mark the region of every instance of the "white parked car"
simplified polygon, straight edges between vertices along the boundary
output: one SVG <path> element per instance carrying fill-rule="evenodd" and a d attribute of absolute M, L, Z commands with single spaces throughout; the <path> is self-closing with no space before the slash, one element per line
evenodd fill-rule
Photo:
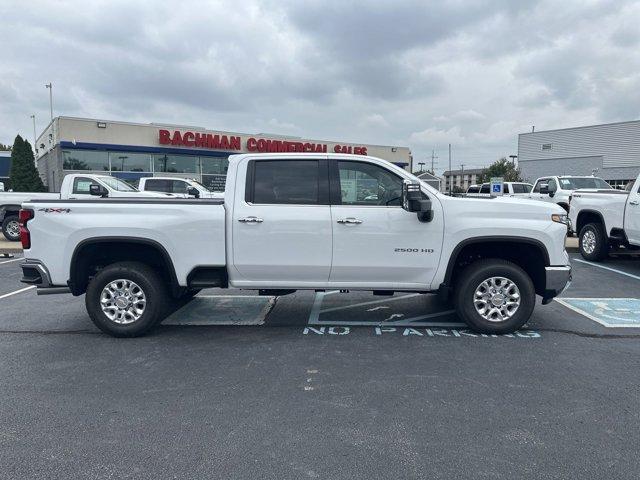
<path fill-rule="evenodd" d="M 508 196 L 528 198 L 533 186 L 531 184 L 522 182 L 503 182 L 503 194 Z M 466 193 L 466 196 L 473 197 L 490 197 L 490 183 L 484 183 L 480 185 L 470 185 Z"/>
<path fill-rule="evenodd" d="M 142 191 L 164 192 L 172 194 L 182 198 L 224 198 L 224 192 L 212 192 L 196 180 L 172 177 L 142 177 L 139 181 L 138 188 Z"/>
<path fill-rule="evenodd" d="M 571 222 L 579 238 L 579 248 L 582 255 L 585 259 L 595 261 L 601 260 L 607 256 L 611 249 L 617 249 L 621 247 L 632 249 L 640 248 L 640 175 L 630 188 L 624 191 L 612 189 L 596 190 L 576 190 L 573 194 L 571 199 L 570 214 Z"/>
<path fill-rule="evenodd" d="M 73 199 L 77 200 L 95 198 L 90 192 L 91 186 L 95 185 L 103 196 L 114 197 L 129 197 L 133 196 L 156 197 L 164 197 L 168 195 L 149 192 L 140 192 L 129 184 L 115 177 L 105 175 L 83 174 L 69 174 L 64 177 L 59 193 L 37 192 L 0 192 L 0 222 L 2 226 L 2 232 L 8 241 L 19 241 L 19 227 L 18 214 L 21 204 L 31 199 L 43 199 L 60 200 Z"/>
<path fill-rule="evenodd" d="M 529 198 L 559 205 L 569 213 L 569 201 L 573 191 L 579 189 L 613 189 L 607 182 L 600 178 L 592 176 L 548 176 L 537 179 L 531 192 Z"/>
<path fill-rule="evenodd" d="M 366 290 L 383 295 L 409 291 L 436 294 L 452 300 L 459 317 L 475 330 L 488 333 L 511 333 L 529 321 L 538 294 L 545 305 L 568 285 L 571 271 L 565 243 L 567 216 L 559 206 L 507 197 L 483 199 L 449 197 L 433 189 L 408 172 L 384 160 L 361 155 L 274 153 L 230 156 L 224 201 L 215 199 L 146 199 L 77 201 L 61 199 L 26 201 L 20 211 L 24 257 L 22 282 L 38 286 L 38 292 L 84 294 L 88 313 L 98 328 L 114 336 L 140 336 L 162 320 L 172 300 L 191 296 L 202 288 L 217 287 L 256 290 L 268 295 L 283 295 L 298 290 Z M 366 188 L 369 198 L 356 194 Z"/>

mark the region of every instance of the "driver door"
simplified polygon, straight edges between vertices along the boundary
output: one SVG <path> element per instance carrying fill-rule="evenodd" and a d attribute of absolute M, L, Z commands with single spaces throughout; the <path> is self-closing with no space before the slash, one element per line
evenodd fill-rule
<path fill-rule="evenodd" d="M 333 259 L 329 281 L 336 287 L 358 286 L 384 289 L 413 288 L 427 288 L 431 283 L 437 268 L 441 250 L 443 231 L 442 215 L 435 212 L 433 221 L 428 223 L 419 222 L 416 213 L 406 212 L 401 206 L 402 178 L 382 165 L 354 160 L 330 160 L 331 199 L 331 219 L 333 226 Z"/>

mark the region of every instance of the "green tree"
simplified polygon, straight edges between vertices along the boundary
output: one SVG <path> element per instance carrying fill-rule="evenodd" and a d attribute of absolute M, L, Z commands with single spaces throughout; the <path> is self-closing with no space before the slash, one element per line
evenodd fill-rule
<path fill-rule="evenodd" d="M 13 191 L 20 192 L 44 192 L 46 189 L 37 171 L 32 148 L 29 142 L 23 139 L 19 134 L 15 139 L 11 152 L 11 166 L 9 182 Z"/>
<path fill-rule="evenodd" d="M 488 167 L 484 169 L 482 173 L 478 178 L 478 183 L 488 183 L 492 177 L 501 177 L 508 182 L 519 182 L 523 181 L 522 179 L 520 170 L 510 161 L 503 157 L 496 161 Z"/>

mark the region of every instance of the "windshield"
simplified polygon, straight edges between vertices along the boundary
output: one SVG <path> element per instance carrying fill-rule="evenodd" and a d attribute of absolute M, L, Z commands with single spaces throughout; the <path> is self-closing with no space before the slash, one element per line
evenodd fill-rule
<path fill-rule="evenodd" d="M 564 178 L 560 177 L 559 180 L 561 188 L 565 190 L 588 189 L 613 189 L 608 183 L 601 179 L 596 177 L 574 177 Z"/>
<path fill-rule="evenodd" d="M 127 183 L 121 180 L 114 177 L 108 177 L 99 177 L 101 181 L 108 185 L 112 189 L 117 191 L 132 192 L 137 192 L 138 190 Z"/>

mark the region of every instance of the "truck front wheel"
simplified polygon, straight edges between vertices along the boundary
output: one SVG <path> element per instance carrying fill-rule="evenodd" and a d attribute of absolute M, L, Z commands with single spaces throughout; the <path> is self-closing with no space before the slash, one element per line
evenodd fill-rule
<path fill-rule="evenodd" d="M 7 240 L 12 241 L 19 241 L 20 237 L 19 220 L 17 215 L 7 215 L 4 219 L 2 223 L 2 232 Z"/>
<path fill-rule="evenodd" d="M 579 233 L 579 249 L 581 254 L 586 260 L 593 261 L 599 261 L 603 259 L 607 256 L 609 247 L 608 240 L 606 233 L 601 223 L 591 223 L 584 226 Z"/>
<path fill-rule="evenodd" d="M 102 331 L 116 337 L 133 337 L 140 336 L 146 333 L 162 320 L 167 311 L 169 296 L 165 285 L 162 279 L 151 267 L 139 262 L 119 262 L 110 265 L 99 271 L 89 284 L 86 291 L 85 300 L 87 310 L 93 323 Z"/>
<path fill-rule="evenodd" d="M 528 274 L 520 267 L 510 262 L 500 259 L 486 259 L 475 262 L 466 268 L 460 275 L 460 279 L 456 286 L 455 301 L 455 308 L 458 315 L 470 328 L 481 333 L 496 334 L 512 333 L 521 327 L 529 320 L 535 305 L 535 289 L 532 281 Z"/>

